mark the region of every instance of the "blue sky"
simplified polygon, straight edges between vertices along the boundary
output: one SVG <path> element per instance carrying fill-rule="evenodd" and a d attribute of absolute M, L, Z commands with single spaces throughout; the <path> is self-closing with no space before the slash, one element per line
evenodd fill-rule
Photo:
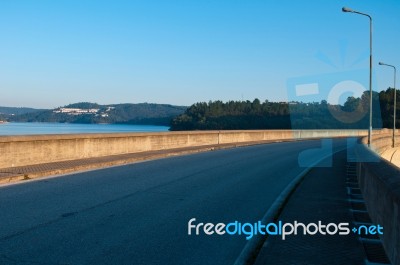
<path fill-rule="evenodd" d="M 391 86 L 393 82 L 393 70 L 377 65 L 379 60 L 400 66 L 399 46 L 400 40 L 400 1 L 393 0 L 377 1 L 342 1 L 240 0 L 203 0 L 199 1 L 181 0 L 102 1 L 60 0 L 1 0 L 0 5 L 0 30 L 2 38 L 0 45 L 0 106 L 23 106 L 51 108 L 81 101 L 97 102 L 102 104 L 151 102 L 187 105 L 200 101 L 217 100 L 252 100 L 257 97 L 261 100 L 287 101 L 287 81 L 293 78 L 329 74 L 368 68 L 369 20 L 363 16 L 341 12 L 341 7 L 346 6 L 370 14 L 374 20 L 374 53 L 375 83 L 374 90 L 379 91 Z"/>

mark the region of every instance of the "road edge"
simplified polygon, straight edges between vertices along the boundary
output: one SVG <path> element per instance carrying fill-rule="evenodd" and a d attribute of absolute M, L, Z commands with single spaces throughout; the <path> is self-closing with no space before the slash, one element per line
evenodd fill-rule
<path fill-rule="evenodd" d="M 318 164 L 329 157 L 339 152 L 344 151 L 347 147 L 336 151 L 334 151 L 328 155 L 322 157 L 298 174 L 285 188 L 279 195 L 268 210 L 264 215 L 261 221 L 262 224 L 270 223 L 275 221 L 279 216 L 285 206 L 296 189 L 301 183 L 305 176 Z M 263 235 L 257 234 L 248 241 L 236 260 L 235 259 L 234 265 L 247 265 L 254 264 L 257 258 L 259 252 L 268 237 L 267 235 Z"/>

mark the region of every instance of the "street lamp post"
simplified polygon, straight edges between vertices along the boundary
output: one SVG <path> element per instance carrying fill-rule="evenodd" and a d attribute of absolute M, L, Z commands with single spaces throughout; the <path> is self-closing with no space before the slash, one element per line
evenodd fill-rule
<path fill-rule="evenodd" d="M 394 149 L 395 143 L 395 139 L 396 121 L 396 100 L 397 102 L 396 93 L 396 67 L 392 65 L 387 64 L 382 62 L 379 62 L 379 65 L 383 65 L 385 66 L 392 67 L 394 70 L 394 103 L 393 120 L 393 127 L 392 142 L 392 146 Z"/>
<path fill-rule="evenodd" d="M 370 107 L 369 105 L 370 110 L 369 121 L 368 140 L 368 146 L 370 147 L 371 142 L 372 128 L 372 18 L 370 15 L 360 12 L 356 11 L 346 7 L 343 7 L 342 10 L 344 12 L 348 12 L 363 15 L 368 17 L 370 21 L 370 67 L 369 80 L 370 100 Z"/>

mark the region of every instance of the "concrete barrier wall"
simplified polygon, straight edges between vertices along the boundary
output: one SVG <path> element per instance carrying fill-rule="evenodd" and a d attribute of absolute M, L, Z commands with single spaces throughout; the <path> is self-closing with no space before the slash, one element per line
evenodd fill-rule
<path fill-rule="evenodd" d="M 393 149 L 392 144 L 393 139 L 391 130 L 386 130 L 389 131 L 378 135 L 374 135 L 373 139 L 372 137 L 371 149 L 383 158 L 387 160 L 387 161 L 400 168 L 400 138 L 398 129 L 396 132 L 395 141 L 395 146 Z M 367 139 L 363 137 L 362 142 L 367 145 Z"/>
<path fill-rule="evenodd" d="M 248 130 L 244 131 L 196 131 L 174 132 L 150 133 L 122 133 L 98 134 L 54 135 L 10 136 L 0 136 L 0 168 L 12 167 L 78 159 L 148 151 L 169 149 L 187 147 L 211 145 L 229 143 L 236 143 L 271 140 L 302 139 L 328 137 L 361 136 L 366 135 L 366 130 Z"/>
<path fill-rule="evenodd" d="M 366 157 L 366 152 L 370 155 L 376 155 L 378 162 L 357 162 L 357 172 L 359 184 L 361 190 L 370 216 L 372 220 L 375 224 L 380 224 L 384 229 L 384 233 L 381 237 L 386 252 L 390 260 L 393 265 L 400 265 L 400 169 L 396 167 L 383 158 L 378 157 L 378 154 L 369 149 L 364 145 L 360 145 L 357 151 L 358 157 Z M 391 143 L 391 139 L 389 136 L 389 146 Z M 383 143 L 382 141 L 379 145 Z"/>

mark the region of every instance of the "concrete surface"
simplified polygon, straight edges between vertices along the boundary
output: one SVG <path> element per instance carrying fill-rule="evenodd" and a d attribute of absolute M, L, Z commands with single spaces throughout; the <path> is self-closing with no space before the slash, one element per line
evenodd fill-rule
<path fill-rule="evenodd" d="M 295 176 L 305 169 L 299 166 L 299 156 L 311 162 L 319 158 L 322 154 L 314 151 L 322 145 L 320 140 L 302 142 L 282 143 L 244 147 L 163 159 L 53 178 L 30 181 L 14 185 L 0 187 L 0 211 L 1 215 L 0 238 L 0 264 L 14 265 L 39 264 L 221 264 L 232 264 L 240 253 L 247 241 L 244 236 L 214 235 L 188 236 L 187 231 L 188 221 L 192 218 L 197 218 L 197 222 L 255 222 L 261 219 L 277 196 Z M 334 140 L 334 149 L 344 148 L 346 144 L 344 140 Z"/>
<path fill-rule="evenodd" d="M 296 221 L 306 224 L 313 223 L 320 221 L 324 224 L 334 223 L 337 224 L 344 222 L 352 224 L 354 220 L 348 199 L 346 183 L 346 165 L 347 159 L 345 150 L 334 155 L 333 163 L 333 167 L 313 168 L 305 177 L 303 181 L 289 199 L 281 214 L 277 219 L 285 223 L 292 223 Z M 362 242 L 359 239 L 355 234 L 351 234 L 344 236 L 338 234 L 334 235 L 305 235 L 301 234 L 288 236 L 284 241 L 278 236 L 269 236 L 261 250 L 254 265 L 358 265 L 365 265 L 366 257 Z"/>
<path fill-rule="evenodd" d="M 366 130 L 263 130 L 255 131 L 249 130 L 247 131 L 197 131 L 173 132 L 151 133 L 135 133 L 87 134 L 65 135 L 43 135 L 21 136 L 0 136 L 0 168 L 6 168 L 38 164 L 107 156 L 150 151 L 166 150 L 170 149 L 221 144 L 250 142 L 283 139 L 300 139 L 330 137 L 361 136 L 366 135 Z M 381 131 L 374 131 L 375 135 L 381 133 Z"/>
<path fill-rule="evenodd" d="M 0 169 L 0 184 L 10 183 L 54 175 L 66 174 L 68 173 L 114 166 L 123 165 L 147 160 L 158 159 L 168 157 L 195 153 L 199 152 L 212 151 L 223 149 L 234 148 L 242 146 L 247 146 L 285 141 L 286 142 L 295 141 L 293 140 L 266 140 L 268 141 L 246 142 L 227 144 L 220 144 L 180 148 L 132 153 L 108 156 L 88 158 L 79 159 L 56 162 L 43 163 L 39 164 L 13 167 Z"/>
<path fill-rule="evenodd" d="M 392 138 L 392 133 L 387 133 L 374 136 L 372 139 L 371 149 L 379 155 L 384 159 L 396 166 L 400 168 L 400 151 L 399 153 L 400 145 L 400 137 L 397 131 L 395 138 L 395 145 L 396 146 L 392 147 L 393 136 Z M 366 145 L 367 139 L 363 138 L 364 145 L 365 143 Z"/>
<path fill-rule="evenodd" d="M 357 172 L 360 188 L 365 199 L 368 211 L 373 221 L 384 226 L 385 232 L 381 237 L 384 246 L 389 258 L 393 265 L 400 265 L 400 169 L 384 159 L 378 158 L 376 162 L 367 162 L 359 161 L 357 167 Z M 366 147 L 360 146 L 358 152 L 359 156 L 362 157 L 363 153 L 373 153 Z"/>

